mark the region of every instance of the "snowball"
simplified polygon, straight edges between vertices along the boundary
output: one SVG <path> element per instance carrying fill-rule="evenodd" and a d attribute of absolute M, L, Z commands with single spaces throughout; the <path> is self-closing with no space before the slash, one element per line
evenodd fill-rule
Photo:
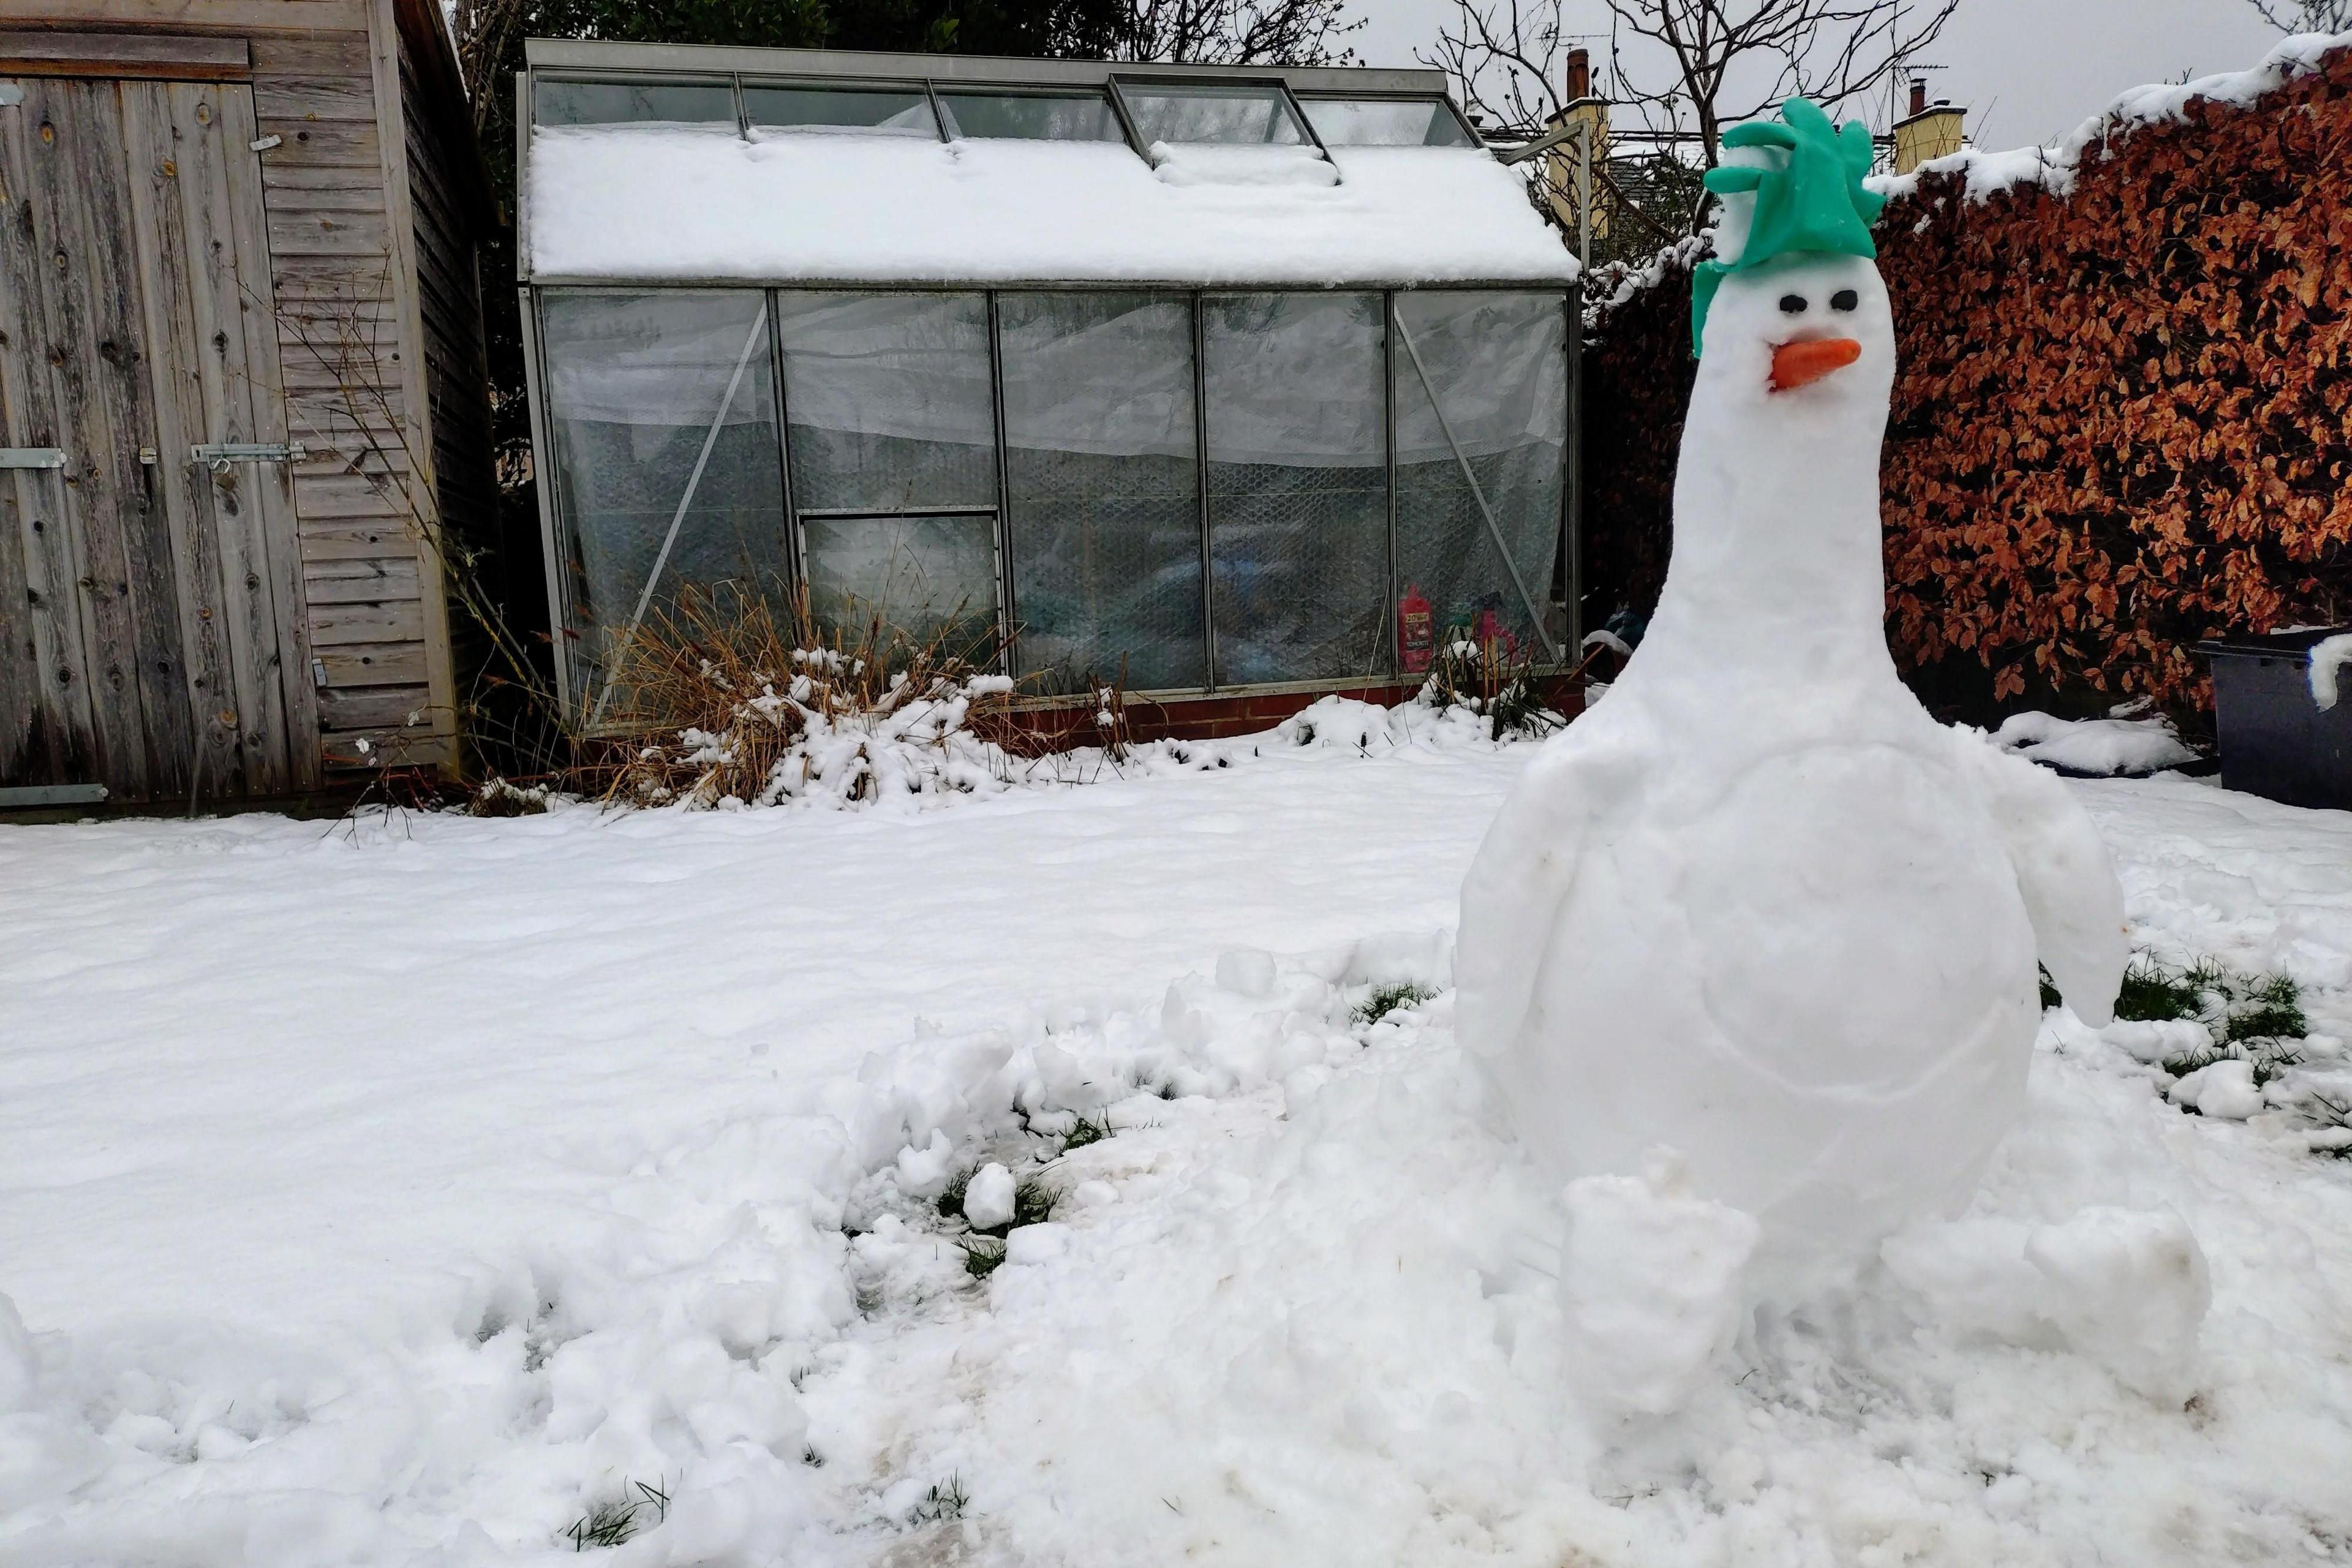
<path fill-rule="evenodd" d="M 1760 1232 L 1753 1217 L 1719 1204 L 1689 1195 L 1687 1172 L 1678 1154 L 1654 1150 L 1640 1178 L 1600 1176 L 1570 1183 L 1564 1196 L 1570 1218 L 1560 1275 L 1570 1383 L 1594 1411 L 1609 1415 L 1667 1414 L 1686 1403 L 1735 1338 L 1740 1319 L 1742 1275 Z"/>
<path fill-rule="evenodd" d="M 2180 1058 L 2206 1055 L 2214 1044 L 2210 1027 L 2195 1020 L 2118 1020 L 2099 1030 L 2099 1037 L 2144 1063 L 2154 1064 Z"/>
<path fill-rule="evenodd" d="M 910 1145 L 902 1149 L 895 1160 L 898 1184 L 902 1192 L 914 1198 L 934 1198 L 945 1190 L 950 1176 L 954 1155 L 953 1148 L 943 1131 L 934 1129 L 928 1145 L 920 1151 Z"/>
<path fill-rule="evenodd" d="M 1071 1194 L 1074 1201 L 1082 1207 L 1097 1208 L 1110 1205 L 1116 1202 L 1118 1195 L 1116 1188 L 1108 1182 L 1097 1179 L 1079 1183 Z"/>
<path fill-rule="evenodd" d="M 2120 1382 L 2152 1399 L 2177 1404 L 2195 1387 L 2199 1331 L 2211 1300 L 2205 1258 L 2183 1218 L 2170 1210 L 2149 1212 L 2102 1206 L 2085 1209 L 2064 1224 L 2037 1228 L 2025 1245 L 2025 1258 L 2049 1282 L 2042 1310 L 2078 1350 L 2106 1367 Z"/>
<path fill-rule="evenodd" d="M 1215 965 L 1215 983 L 1220 988 L 1245 997 L 1259 998 L 1267 995 L 1273 988 L 1276 975 L 1275 962 L 1271 954 L 1258 949 L 1237 949 L 1221 954 Z"/>
<path fill-rule="evenodd" d="M 2244 1121 L 2264 1109 L 2264 1097 L 2253 1081 L 2252 1062 L 2227 1058 L 2185 1075 L 2170 1086 L 2168 1096 L 2177 1104 L 2192 1108 L 2206 1116 L 2221 1120 Z"/>
<path fill-rule="evenodd" d="M 1001 1163 L 992 1162 L 982 1165 L 970 1178 L 963 1195 L 963 1215 L 973 1227 L 985 1229 L 1009 1224 L 1014 1215 L 1015 1184 L 1008 1169 Z"/>

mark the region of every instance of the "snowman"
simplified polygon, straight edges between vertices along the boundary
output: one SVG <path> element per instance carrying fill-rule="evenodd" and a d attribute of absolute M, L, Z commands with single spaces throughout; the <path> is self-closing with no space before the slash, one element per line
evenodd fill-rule
<path fill-rule="evenodd" d="M 1457 965 L 1459 1031 L 1537 1163 L 1569 1187 L 1570 1294 L 1610 1290 L 1599 1219 L 1579 1243 L 1576 1214 L 1623 1215 L 1625 1192 L 1649 1192 L 1657 1223 L 1618 1226 L 1641 1247 L 1689 1231 L 1735 1264 L 1727 1300 L 1790 1305 L 1848 1277 L 1891 1232 L 1967 1204 L 1998 1140 L 2019 1115 L 2040 1015 L 2037 958 L 2080 1019 L 2108 1021 L 2126 956 L 2120 890 L 2098 833 L 2059 779 L 1931 718 L 1898 679 L 1885 640 L 1878 468 L 1896 361 L 1890 309 L 1868 229 L 1884 200 L 1864 188 L 1871 138 L 1801 99 L 1725 136 L 1729 160 L 1706 179 L 1723 203 L 1717 254 L 1695 280 L 1696 372 L 1675 488 L 1672 564 L 1646 638 L 1604 700 L 1538 752 L 1495 820 L 1463 888 Z M 1637 1322 L 1648 1314 L 1631 1300 L 1598 1309 L 1594 1321 Z M 1686 1289 L 1667 1258 L 1659 1288 Z"/>

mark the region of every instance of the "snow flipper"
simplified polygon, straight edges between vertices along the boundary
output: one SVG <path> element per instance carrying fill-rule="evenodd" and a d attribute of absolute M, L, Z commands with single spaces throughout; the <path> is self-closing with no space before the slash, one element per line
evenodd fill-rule
<path fill-rule="evenodd" d="M 2035 935 L 2040 958 L 2068 1007 L 2085 1024 L 2097 1028 L 2110 1022 L 2128 955 L 2122 895 L 2109 852 L 2088 815 L 2055 774 L 1996 749 L 1975 731 L 1960 731 L 1953 736 L 1962 761 L 2003 841 Z"/>
<path fill-rule="evenodd" d="M 1509 1047 L 1526 1016 L 1557 919 L 1574 881 L 1576 866 L 1598 814 L 1629 785 L 1636 772 L 1634 753 L 1622 743 L 1593 743 L 1591 735 L 1572 728 L 1546 745 L 1510 791 L 1489 829 L 1464 882 L 1455 953 L 1457 1039 L 1474 1055 L 1491 1058 Z"/>

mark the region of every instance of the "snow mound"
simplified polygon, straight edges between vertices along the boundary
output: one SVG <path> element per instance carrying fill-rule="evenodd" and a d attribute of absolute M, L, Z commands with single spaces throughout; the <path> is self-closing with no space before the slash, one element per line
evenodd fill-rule
<path fill-rule="evenodd" d="M 974 730 L 974 704 L 999 696 L 1008 683 L 999 676 L 933 683 L 929 689 L 867 709 L 845 709 L 809 700 L 803 678 L 780 693 L 772 685 L 738 708 L 733 722 L 720 731 L 688 728 L 673 746 L 649 748 L 637 759 L 644 781 L 617 794 L 631 805 L 727 810 L 776 806 L 918 813 L 1017 789 L 1066 787 L 1111 778 L 1213 771 L 1249 762 L 1273 747 L 1314 747 L 1375 755 L 1403 749 L 1487 749 L 1526 738 L 1527 731 L 1506 727 L 1498 736 L 1478 703 L 1442 701 L 1430 692 L 1393 708 L 1340 696 L 1325 697 L 1266 731 L 1222 741 L 1165 740 L 1082 747 L 1032 757 L 1007 749 Z M 756 790 L 734 795 L 743 758 L 773 755 Z M 1543 715 L 1538 729 L 1560 722 L 1555 715 Z"/>
<path fill-rule="evenodd" d="M 2160 716 L 2143 719 L 2112 718 L 2073 721 L 2035 710 L 2009 716 L 1992 734 L 1993 742 L 2006 752 L 2076 774 L 2087 776 L 2142 775 L 2196 761 L 2198 754 L 2182 742 L 2169 721 Z"/>

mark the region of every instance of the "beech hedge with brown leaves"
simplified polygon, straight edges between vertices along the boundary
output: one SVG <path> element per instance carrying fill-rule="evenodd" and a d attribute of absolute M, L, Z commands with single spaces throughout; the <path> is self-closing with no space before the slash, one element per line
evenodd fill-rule
<path fill-rule="evenodd" d="M 2182 714 L 2210 704 L 2210 680 L 2192 647 L 2204 637 L 2352 618 L 2352 50 L 2344 50 L 2249 107 L 2193 100 L 2179 120 L 2121 127 L 2084 152 L 2070 194 L 2027 184 L 1971 200 L 1958 174 L 1930 175 L 1890 204 L 1876 231 L 1902 354 L 1884 468 L 1889 637 L 1900 664 L 1944 708 L 1979 716 L 2022 698 L 2081 710 L 2143 694 Z M 1654 605 L 1667 555 L 1673 471 L 1690 383 L 1687 268 L 1604 313 L 1588 353 L 1586 617 Z"/>

